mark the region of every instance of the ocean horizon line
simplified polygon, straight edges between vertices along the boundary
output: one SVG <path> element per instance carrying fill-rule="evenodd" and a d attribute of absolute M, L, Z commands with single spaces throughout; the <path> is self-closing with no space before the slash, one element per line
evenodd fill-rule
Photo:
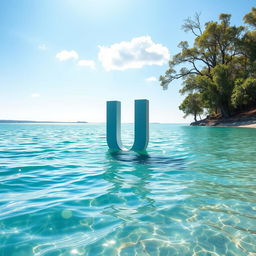
<path fill-rule="evenodd" d="M 53 121 L 35 120 L 20 120 L 4 119 L 0 119 L 0 124 L 3 123 L 22 123 L 41 124 L 45 123 L 46 125 L 47 123 L 54 124 L 62 124 L 60 123 L 67 124 L 103 124 L 107 123 L 104 121 L 98 122 L 80 121 Z M 191 123 L 188 122 L 148 122 L 151 124 L 186 124 L 186 125 Z M 122 124 L 133 124 L 133 122 L 122 122 Z"/>

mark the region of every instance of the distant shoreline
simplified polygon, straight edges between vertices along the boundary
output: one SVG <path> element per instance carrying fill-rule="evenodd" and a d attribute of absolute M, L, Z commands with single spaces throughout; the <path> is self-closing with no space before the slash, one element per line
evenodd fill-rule
<path fill-rule="evenodd" d="M 69 121 L 39 121 L 23 120 L 0 120 L 0 124 L 3 123 L 34 123 L 39 124 L 43 123 L 42 124 L 46 123 L 55 124 L 61 123 L 66 124 L 80 124 L 89 123 L 85 121 L 67 122 Z"/>

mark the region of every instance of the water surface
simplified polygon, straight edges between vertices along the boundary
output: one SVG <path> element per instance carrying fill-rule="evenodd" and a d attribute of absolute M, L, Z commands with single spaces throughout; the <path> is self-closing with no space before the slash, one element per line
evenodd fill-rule
<path fill-rule="evenodd" d="M 150 142 L 146 156 L 130 152 L 109 154 L 105 140 L 105 124 L 60 125 L 32 124 L 0 124 L 0 256 L 51 256 L 84 255 L 88 256 L 109 255 L 154 255 L 209 256 L 228 255 L 251 256 L 256 254 L 256 144 L 255 140 L 256 129 L 209 127 L 195 127 L 161 124 L 151 124 L 150 129 Z M 130 146 L 133 142 L 132 125 L 123 125 L 122 137 L 125 144 Z"/>

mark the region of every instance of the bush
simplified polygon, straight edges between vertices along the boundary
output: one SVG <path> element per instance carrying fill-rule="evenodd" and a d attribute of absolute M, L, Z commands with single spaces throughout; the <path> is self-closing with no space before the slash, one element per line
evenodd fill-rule
<path fill-rule="evenodd" d="M 245 80 L 241 79 L 236 80 L 234 89 L 233 90 L 231 99 L 232 105 L 236 108 L 250 107 L 255 105 L 256 103 L 256 79 L 251 77 L 246 79 Z"/>

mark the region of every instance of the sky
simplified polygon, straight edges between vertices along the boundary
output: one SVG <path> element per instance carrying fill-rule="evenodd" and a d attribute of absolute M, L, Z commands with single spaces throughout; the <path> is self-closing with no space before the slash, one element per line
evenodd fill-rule
<path fill-rule="evenodd" d="M 30 0 L 0 0 L 0 119 L 36 120 L 49 121 L 74 121 L 105 122 L 106 116 L 106 100 L 120 100 L 122 105 L 122 122 L 133 122 L 134 116 L 134 99 L 148 99 L 150 103 L 150 122 L 173 123 L 183 123 L 192 121 L 191 117 L 184 119 L 183 114 L 178 108 L 184 97 L 178 94 L 183 82 L 179 80 L 174 81 L 165 92 L 158 83 L 159 76 L 164 74 L 168 66 L 168 60 L 179 51 L 178 42 L 186 40 L 193 43 L 193 36 L 183 31 L 181 27 L 185 19 L 193 16 L 196 12 L 201 13 L 201 20 L 203 25 L 206 21 L 217 20 L 219 13 L 232 13 L 232 24 L 240 25 L 245 14 L 249 12 L 251 8 L 256 6 L 256 0 L 181 0 L 177 1 L 171 0 L 44 0 L 40 1 Z"/>

